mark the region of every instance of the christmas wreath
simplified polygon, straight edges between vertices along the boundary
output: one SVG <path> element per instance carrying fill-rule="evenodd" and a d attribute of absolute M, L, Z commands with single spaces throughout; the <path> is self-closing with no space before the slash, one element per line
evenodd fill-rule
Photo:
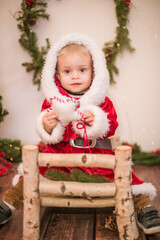
<path fill-rule="evenodd" d="M 18 13 L 18 17 L 16 19 L 18 22 L 18 27 L 21 32 L 21 36 L 20 37 L 19 42 L 24 49 L 28 52 L 32 60 L 21 64 L 26 67 L 27 72 L 33 71 L 33 84 L 38 85 L 38 89 L 40 89 L 41 77 L 41 73 L 43 65 L 45 60 L 45 56 L 50 47 L 49 39 L 46 39 L 47 46 L 45 47 L 38 48 L 38 41 L 36 33 L 32 30 L 39 18 L 49 19 L 49 15 L 46 12 L 47 3 L 43 0 L 22 0 L 21 9 Z M 118 25 L 116 30 L 116 34 L 115 41 L 106 42 L 103 49 L 106 59 L 106 63 L 109 71 L 110 77 L 110 82 L 115 83 L 113 75 L 114 73 L 118 74 L 118 69 L 115 65 L 116 57 L 126 49 L 130 51 L 135 50 L 130 46 L 129 32 L 127 28 L 128 18 L 131 2 L 130 0 L 114 0 L 115 4 L 116 14 Z"/>

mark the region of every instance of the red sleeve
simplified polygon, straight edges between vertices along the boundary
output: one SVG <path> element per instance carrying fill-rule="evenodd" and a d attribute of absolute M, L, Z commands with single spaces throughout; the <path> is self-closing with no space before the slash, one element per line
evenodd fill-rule
<path fill-rule="evenodd" d="M 44 110 L 49 108 L 50 106 L 51 108 L 51 104 L 45 99 L 42 105 L 41 112 L 44 111 Z"/>
<path fill-rule="evenodd" d="M 111 100 L 107 97 L 106 98 L 105 103 L 102 104 L 101 107 L 103 110 L 104 111 L 109 114 L 107 116 L 107 117 L 109 121 L 110 127 L 108 132 L 106 136 L 104 137 L 107 138 L 113 135 L 114 135 L 116 128 L 118 127 L 117 116 L 115 109 Z"/>

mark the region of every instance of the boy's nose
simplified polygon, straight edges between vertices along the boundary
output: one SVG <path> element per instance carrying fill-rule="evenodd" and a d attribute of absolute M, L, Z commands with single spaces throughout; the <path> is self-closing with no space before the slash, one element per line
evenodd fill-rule
<path fill-rule="evenodd" d="M 77 71 L 73 71 L 72 74 L 72 79 L 74 79 L 78 78 L 79 75 Z"/>

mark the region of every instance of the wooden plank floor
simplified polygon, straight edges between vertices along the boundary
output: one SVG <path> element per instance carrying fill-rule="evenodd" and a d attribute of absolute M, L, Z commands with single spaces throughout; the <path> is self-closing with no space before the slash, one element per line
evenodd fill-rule
<path fill-rule="evenodd" d="M 105 240 L 118 240 L 118 234 L 105 229 L 104 225 L 104 220 L 105 216 L 109 215 L 113 210 L 112 208 L 102 209 L 92 209 L 54 208 L 41 208 L 41 240 Z M 0 240 L 18 240 L 22 239 L 22 232 L 23 212 L 20 210 L 15 213 L 7 224 L 0 226 Z M 160 210 L 160 166 L 142 166 L 138 165 L 134 167 L 134 172 L 142 179 L 150 182 L 154 184 L 157 189 L 158 193 L 158 197 L 154 198 L 153 205 L 155 206 Z M 0 187 L 1 185 L 0 199 L 1 199 L 5 191 L 10 188 L 12 179 L 16 172 L 17 165 L 15 163 L 13 171 L 10 175 L 4 177 L 0 177 Z M 156 234 L 151 236 L 145 236 L 140 232 L 139 240 L 160 240 L 160 234 Z"/>

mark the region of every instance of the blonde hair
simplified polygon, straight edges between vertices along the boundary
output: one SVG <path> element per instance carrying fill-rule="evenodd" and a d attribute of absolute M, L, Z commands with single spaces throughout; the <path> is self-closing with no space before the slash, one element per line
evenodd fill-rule
<path fill-rule="evenodd" d="M 89 55 L 91 59 L 91 64 L 93 68 L 93 64 L 92 57 L 89 51 L 85 46 L 77 44 L 69 44 L 71 45 L 66 45 L 65 47 L 61 49 L 59 53 L 57 58 L 56 71 L 58 71 L 58 58 L 66 54 L 71 54 L 76 53 L 81 54 L 86 56 Z"/>
<path fill-rule="evenodd" d="M 69 45 L 68 45 L 61 49 L 61 51 L 59 53 L 58 57 L 63 54 L 74 53 L 79 53 L 84 55 L 88 55 L 88 53 L 91 57 L 91 55 L 89 51 L 85 46 L 77 44 L 71 44 Z"/>

